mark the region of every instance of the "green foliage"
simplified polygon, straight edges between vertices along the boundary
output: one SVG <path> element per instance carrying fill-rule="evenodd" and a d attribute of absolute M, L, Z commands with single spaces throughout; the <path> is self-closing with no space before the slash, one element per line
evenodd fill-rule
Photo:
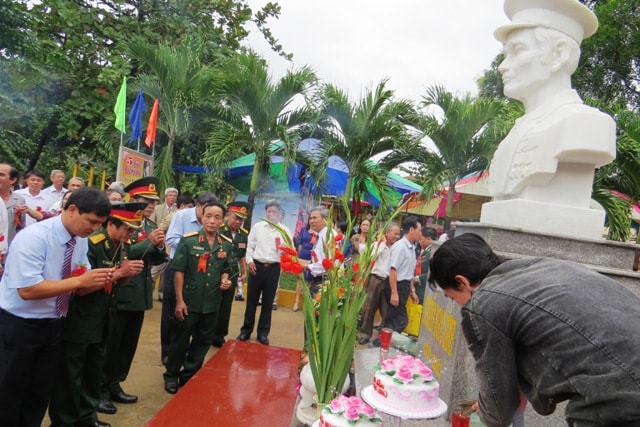
<path fill-rule="evenodd" d="M 409 153 L 420 165 L 420 181 L 428 198 L 439 188 L 446 182 L 450 185 L 447 200 L 447 220 L 445 225 L 447 229 L 450 222 L 456 183 L 468 174 L 486 169 L 495 149 L 508 130 L 508 116 L 507 103 L 489 98 L 473 98 L 469 94 L 459 97 L 439 86 L 435 86 L 428 89 L 422 103 L 423 109 L 408 121 L 421 132 L 421 136 L 428 137 L 434 144 L 436 151 L 432 151 L 420 144 L 414 145 Z"/>
<path fill-rule="evenodd" d="M 640 61 L 640 3 L 636 0 L 608 0 L 588 3 L 595 3 L 594 11 L 599 21 L 599 27 L 597 33 L 582 42 L 582 54 L 579 66 L 573 77 L 574 85 L 583 96 L 600 100 L 612 106 L 627 108 L 637 111 L 640 107 L 640 69 L 638 65 Z"/>
<path fill-rule="evenodd" d="M 112 108 L 123 76 L 133 77 L 148 71 L 126 48 L 133 39 L 141 38 L 151 45 L 179 45 L 190 39 L 204 40 L 196 54 L 204 64 L 212 64 L 220 51 L 242 49 L 240 42 L 248 35 L 246 25 L 252 20 L 258 21 L 262 31 L 268 33 L 267 20 L 278 16 L 280 6 L 270 3 L 254 14 L 244 0 L 182 0 L 170 2 L 106 1 L 91 2 L 62 0 L 31 2 L 24 0 L 9 2 L 3 0 L 0 4 L 0 52 L 6 59 L 1 70 L 19 78 L 12 79 L 8 88 L 0 87 L 0 97 L 16 110 L 17 114 L 2 117 L 0 124 L 34 146 L 25 157 L 29 159 L 23 163 L 45 170 L 58 163 L 64 163 L 80 154 L 96 164 L 102 162 L 110 169 L 115 169 L 119 136 L 107 123 L 113 120 Z M 16 68 L 28 69 L 26 73 L 15 73 Z"/>
<path fill-rule="evenodd" d="M 386 179 L 388 172 L 406 159 L 388 156 L 391 152 L 400 150 L 408 144 L 411 137 L 401 118 L 414 110 L 410 102 L 394 100 L 394 92 L 386 87 L 387 80 L 383 80 L 374 88 L 367 91 L 357 103 L 351 102 L 345 92 L 332 84 L 324 85 L 317 107 L 319 134 L 323 142 L 320 152 L 320 160 L 312 171 L 317 187 L 322 188 L 323 178 L 330 156 L 336 156 L 342 159 L 348 167 L 349 175 L 343 200 L 347 206 L 352 199 L 355 205 L 362 200 L 369 190 L 367 186 L 369 180 L 380 193 L 381 211 L 393 207 L 391 201 L 391 188 Z M 372 161 L 379 156 L 385 156 L 378 165 Z"/>
<path fill-rule="evenodd" d="M 221 91 L 225 95 L 219 106 L 217 117 L 211 122 L 211 131 L 208 137 L 208 147 L 204 157 L 205 164 L 212 167 L 214 175 L 221 178 L 231 161 L 247 153 L 255 153 L 256 157 L 249 192 L 248 202 L 252 207 L 255 197 L 260 191 L 260 184 L 268 170 L 270 159 L 270 148 L 273 141 L 280 140 L 283 144 L 283 154 L 287 162 L 293 162 L 295 155 L 295 148 L 299 138 L 298 130 L 309 122 L 312 113 L 304 106 L 297 107 L 293 101 L 300 96 L 316 81 L 316 75 L 307 67 L 294 71 L 290 71 L 277 82 L 273 81 L 264 60 L 251 52 L 229 59 L 222 67 Z"/>
<path fill-rule="evenodd" d="M 621 131 L 618 138 L 616 158 L 613 162 L 598 169 L 595 175 L 592 198 L 601 204 L 607 212 L 609 227 L 609 239 L 619 241 L 625 241 L 629 239 L 631 216 L 631 204 L 638 203 L 640 199 L 640 176 L 638 172 L 640 168 L 640 115 L 623 110 L 615 116 Z M 612 192 L 613 190 L 629 197 L 628 200 Z"/>

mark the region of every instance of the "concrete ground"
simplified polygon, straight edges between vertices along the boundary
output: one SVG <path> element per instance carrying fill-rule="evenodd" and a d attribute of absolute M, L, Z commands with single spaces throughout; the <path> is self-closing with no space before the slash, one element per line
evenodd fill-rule
<path fill-rule="evenodd" d="M 128 393 L 139 396 L 139 401 L 135 404 L 116 404 L 118 411 L 115 415 L 98 414 L 100 420 L 110 423 L 113 427 L 133 427 L 142 426 L 173 396 L 164 391 L 164 384 L 162 376 L 164 368 L 160 361 L 160 323 L 161 303 L 156 301 L 153 309 L 146 313 L 138 348 L 129 377 L 123 384 L 123 389 Z M 302 311 L 292 312 L 293 297 L 280 291 L 278 310 L 273 312 L 271 332 L 269 338 L 271 345 L 295 349 L 301 349 L 303 345 L 303 318 Z M 228 339 L 234 339 L 239 333 L 244 314 L 245 302 L 234 301 L 232 311 Z M 218 350 L 212 347 L 206 357 L 205 362 Z M 47 415 L 41 426 L 50 426 L 49 420 Z M 257 343 L 254 331 L 251 340 Z"/>

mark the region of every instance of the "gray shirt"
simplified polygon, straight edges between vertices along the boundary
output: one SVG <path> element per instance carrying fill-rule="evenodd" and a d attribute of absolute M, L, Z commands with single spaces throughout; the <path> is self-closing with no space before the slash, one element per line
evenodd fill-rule
<path fill-rule="evenodd" d="M 389 266 L 389 270 L 392 268 L 396 270 L 397 274 L 397 280 L 400 281 L 408 280 L 412 279 L 415 275 L 416 259 L 417 261 L 414 245 L 405 236 L 392 245 L 390 252 Z"/>

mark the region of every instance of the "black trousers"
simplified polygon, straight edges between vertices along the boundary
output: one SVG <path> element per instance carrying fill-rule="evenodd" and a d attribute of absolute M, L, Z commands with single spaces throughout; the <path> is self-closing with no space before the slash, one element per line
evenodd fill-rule
<path fill-rule="evenodd" d="M 175 320 L 174 316 L 175 312 L 176 298 L 175 294 L 174 281 L 175 270 L 171 268 L 170 262 L 164 272 L 163 283 L 163 295 L 161 317 L 161 330 L 160 334 L 161 346 L 161 357 L 163 358 L 168 356 L 169 349 Z"/>
<path fill-rule="evenodd" d="M 114 317 L 113 327 L 107 345 L 106 359 L 103 372 L 103 384 L 101 388 L 101 400 L 108 400 L 111 393 L 123 392 L 120 383 L 125 381 L 130 370 L 137 347 L 144 318 L 145 311 L 117 311 Z"/>
<path fill-rule="evenodd" d="M 249 275 L 244 320 L 241 333 L 250 336 L 253 331 L 255 324 L 255 317 L 259 299 L 262 293 L 262 304 L 257 329 L 258 336 L 268 336 L 271 327 L 272 307 L 278 285 L 280 274 L 280 263 L 264 264 L 255 261 L 256 269 L 256 275 Z"/>
<path fill-rule="evenodd" d="M 393 306 L 389 302 L 387 314 L 384 321 L 384 326 L 391 329 L 396 332 L 401 333 L 408 324 L 408 315 L 406 309 L 407 300 L 410 294 L 410 280 L 397 281 L 397 289 L 399 298 L 399 302 L 398 306 Z M 386 291 L 387 301 L 390 301 L 391 295 L 391 289 L 387 279 Z"/>
<path fill-rule="evenodd" d="M 62 321 L 56 320 L 22 319 L 0 309 L 0 425 L 4 427 L 40 427 L 48 405 L 60 351 Z"/>

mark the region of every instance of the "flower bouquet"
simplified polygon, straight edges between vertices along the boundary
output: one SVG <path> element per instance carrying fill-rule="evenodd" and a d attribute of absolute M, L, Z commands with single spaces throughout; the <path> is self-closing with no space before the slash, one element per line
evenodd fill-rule
<path fill-rule="evenodd" d="M 317 400 L 318 404 L 326 404 L 339 394 L 345 383 L 352 363 L 356 342 L 358 316 L 366 299 L 364 284 L 371 271 L 375 258 L 371 244 L 367 244 L 357 263 L 347 266 L 342 249 L 344 236 L 340 234 L 335 236 L 329 231 L 324 240 L 325 244 L 323 266 L 326 272 L 324 281 L 316 298 L 312 296 L 309 287 L 303 286 L 303 311 L 307 340 L 305 344 L 308 354 L 309 364 L 316 387 Z M 302 269 L 292 242 L 286 233 L 281 232 L 285 244 L 280 248 L 283 252 L 281 263 L 282 270 L 302 276 Z M 332 228 L 329 220 L 328 231 Z M 278 229 L 278 224 L 272 223 Z"/>

